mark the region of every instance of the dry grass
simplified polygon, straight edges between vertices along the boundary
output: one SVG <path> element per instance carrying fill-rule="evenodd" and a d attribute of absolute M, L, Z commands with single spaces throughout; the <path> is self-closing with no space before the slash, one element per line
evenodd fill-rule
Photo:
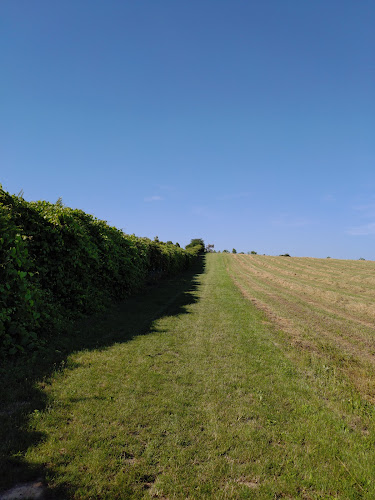
<path fill-rule="evenodd" d="M 343 376 L 348 378 L 362 396 L 371 402 L 375 402 L 375 261 L 355 261 L 239 255 L 232 255 L 227 257 L 227 268 L 232 278 L 245 297 L 265 312 L 271 321 L 288 334 L 289 341 L 297 351 L 293 354 L 298 356 L 298 350 L 323 358 Z"/>

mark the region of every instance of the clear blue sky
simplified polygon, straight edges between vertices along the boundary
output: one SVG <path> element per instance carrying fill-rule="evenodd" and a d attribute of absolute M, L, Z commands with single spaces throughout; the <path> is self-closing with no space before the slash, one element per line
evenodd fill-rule
<path fill-rule="evenodd" d="M 191 238 L 199 237 L 221 249 L 276 254 L 287 252 L 295 256 L 375 259 L 375 3 L 371 0 L 263 0 L 105 0 L 2 0 L 0 5 L 1 117 L 0 183 L 13 194 L 23 190 L 26 200 L 44 199 L 54 202 L 61 196 L 65 204 L 88 212 L 132 234 L 187 244 Z"/>

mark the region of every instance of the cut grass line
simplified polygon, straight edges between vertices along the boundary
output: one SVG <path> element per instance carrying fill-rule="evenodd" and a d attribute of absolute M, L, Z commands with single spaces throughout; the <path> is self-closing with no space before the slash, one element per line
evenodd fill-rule
<path fill-rule="evenodd" d="M 375 398 L 375 361 L 374 357 L 375 347 L 374 339 L 375 331 L 375 326 L 365 325 L 360 327 L 348 319 L 346 314 L 340 315 L 338 310 L 333 314 L 331 310 L 318 302 L 312 305 L 307 294 L 301 297 L 292 292 L 286 287 L 282 287 L 267 279 L 267 276 L 259 277 L 252 274 L 245 265 L 237 266 L 238 260 L 230 258 L 227 263 L 232 277 L 245 295 L 258 307 L 264 310 L 269 318 L 290 334 L 290 340 L 295 346 L 326 359 L 329 364 L 333 364 L 337 370 L 349 378 L 362 395 L 372 402 Z"/>
<path fill-rule="evenodd" d="M 359 292 L 364 299 L 368 293 L 370 299 L 374 299 L 375 287 L 369 284 L 375 282 L 373 275 L 375 271 L 375 262 L 366 262 L 366 268 L 360 263 L 353 267 L 349 265 L 347 261 L 341 261 L 341 267 L 336 271 L 331 268 L 329 264 L 322 265 L 320 259 L 304 259 L 296 258 L 290 259 L 259 256 L 250 256 L 237 254 L 235 258 L 262 272 L 266 270 L 270 271 L 271 276 L 283 276 L 310 286 L 314 286 L 335 292 L 339 290 L 348 295 L 356 298 Z"/>
<path fill-rule="evenodd" d="M 281 288 L 286 288 L 290 291 L 303 294 L 305 300 L 308 296 L 310 300 L 319 299 L 335 305 L 338 310 L 351 310 L 355 309 L 360 314 L 368 314 L 374 325 L 375 307 L 374 309 L 375 291 L 371 291 L 370 297 L 365 296 L 363 287 L 359 288 L 355 291 L 349 281 L 350 276 L 345 276 L 346 280 L 341 277 L 340 283 L 329 283 L 330 286 L 322 286 L 327 283 L 317 279 L 316 275 L 308 277 L 299 275 L 297 278 L 295 272 L 287 276 L 278 272 L 279 268 L 259 264 L 255 265 L 255 259 L 245 256 L 235 256 L 240 263 L 240 265 L 259 278 L 268 281 Z"/>
<path fill-rule="evenodd" d="M 297 304 L 309 313 L 323 316 L 325 320 L 329 319 L 333 323 L 338 323 L 332 327 L 337 331 L 341 327 L 343 331 L 350 330 L 350 335 L 346 335 L 349 343 L 368 342 L 361 347 L 366 349 L 364 353 L 368 350 L 372 353 L 374 352 L 374 322 L 364 321 L 337 308 L 327 306 L 323 296 L 318 294 L 311 296 L 308 292 L 308 288 L 300 288 L 304 293 L 301 295 L 295 292 L 293 286 L 289 287 L 287 282 L 281 283 L 269 279 L 268 275 L 254 275 L 249 267 L 241 265 L 241 270 L 232 265 L 233 270 L 232 276 L 243 279 L 254 292 L 259 292 L 270 300 L 274 300 L 276 305 L 278 303 L 289 316 L 291 311 L 288 311 L 285 301 L 291 305 Z M 361 337 L 355 334 L 358 330 L 358 324 L 361 325 Z M 343 319 L 345 322 L 345 327 L 343 324 Z M 304 317 L 302 313 L 299 316 Z M 327 323 L 324 320 L 322 324 Z M 367 334 L 365 339 L 365 333 Z"/>

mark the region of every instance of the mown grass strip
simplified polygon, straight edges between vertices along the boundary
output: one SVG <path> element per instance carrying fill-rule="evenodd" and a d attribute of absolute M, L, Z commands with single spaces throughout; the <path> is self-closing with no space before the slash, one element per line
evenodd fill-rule
<path fill-rule="evenodd" d="M 47 408 L 30 416 L 28 429 L 43 436 L 42 441 L 28 448 L 24 460 L 44 471 L 54 498 L 169 498 L 374 498 L 375 446 L 372 408 L 363 409 L 359 396 L 336 378 L 330 369 L 309 371 L 289 357 L 282 335 L 239 292 L 226 271 L 224 255 L 208 255 L 206 272 L 196 277 L 198 286 L 185 292 L 190 295 L 189 303 L 176 301 L 138 337 L 103 348 L 77 352 L 69 357 L 69 368 L 56 373 L 43 388 L 48 400 Z M 127 319 L 120 315 L 115 320 L 119 325 Z M 153 302 L 145 296 L 146 305 Z"/>

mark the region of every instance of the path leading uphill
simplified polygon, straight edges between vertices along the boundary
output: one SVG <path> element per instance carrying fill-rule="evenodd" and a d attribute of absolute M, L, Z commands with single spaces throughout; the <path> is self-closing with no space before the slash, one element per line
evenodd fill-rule
<path fill-rule="evenodd" d="M 92 499 L 96 498 L 225 499 L 256 498 L 375 498 L 375 476 L 374 415 L 369 405 L 359 397 L 349 380 L 342 378 L 315 355 L 303 352 L 298 356 L 286 333 L 241 293 L 226 270 L 231 255 L 213 254 L 207 256 L 205 272 L 196 274 L 190 283 L 182 289 L 175 282 L 133 300 L 133 311 L 116 308 L 109 319 L 104 315 L 91 323 L 98 336 L 117 339 L 105 346 L 78 351 L 70 356 L 66 368 L 59 371 L 48 381 L 38 384 L 47 401 L 44 410 L 31 412 L 28 430 L 41 438 L 26 450 L 23 460 L 43 472 L 52 498 Z M 167 286 L 176 288 L 167 299 Z"/>

